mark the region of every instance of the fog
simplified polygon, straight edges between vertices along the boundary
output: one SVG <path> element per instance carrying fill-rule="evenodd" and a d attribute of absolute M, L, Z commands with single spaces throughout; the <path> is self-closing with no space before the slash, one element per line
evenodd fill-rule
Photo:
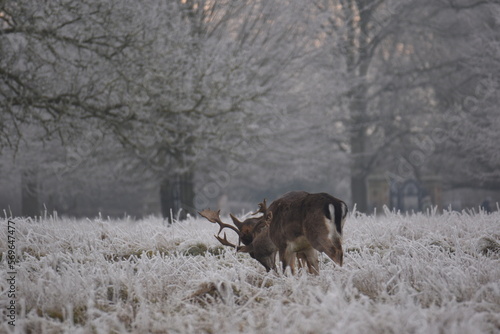
<path fill-rule="evenodd" d="M 359 212 L 381 212 L 384 206 L 404 212 L 449 209 L 497 210 L 500 199 L 500 119 L 498 109 L 500 98 L 500 4 L 496 1 L 461 1 L 403 0 L 355 1 L 319 0 L 309 1 L 153 0 L 146 3 L 130 0 L 70 0 L 39 3 L 26 0 L 6 1 L 0 7 L 0 207 L 6 216 L 37 216 L 54 213 L 79 217 L 109 216 L 113 217 L 161 215 L 170 220 L 210 207 L 238 213 L 254 210 L 263 198 L 271 200 L 290 190 L 326 192 L 344 200 Z"/>

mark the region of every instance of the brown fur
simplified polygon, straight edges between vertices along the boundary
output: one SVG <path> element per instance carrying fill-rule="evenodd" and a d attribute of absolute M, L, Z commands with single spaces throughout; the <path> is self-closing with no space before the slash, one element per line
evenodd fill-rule
<path fill-rule="evenodd" d="M 244 246 L 231 245 L 227 240 L 218 238 L 219 241 L 225 245 L 236 247 L 239 252 L 247 252 L 264 266 L 267 271 L 276 268 L 275 257 L 278 252 L 284 271 L 289 265 L 293 274 L 295 267 L 295 259 L 297 259 L 299 267 L 307 266 L 309 273 L 319 274 L 318 251 L 326 254 L 341 267 L 343 260 L 343 254 L 341 240 L 342 228 L 347 212 L 347 207 L 344 202 L 326 193 L 311 194 L 303 191 L 298 192 L 290 192 L 275 200 L 267 209 L 265 201 L 259 204 L 260 208 L 257 213 L 264 213 L 259 217 L 249 218 L 242 222 L 232 215 L 233 222 L 239 232 L 240 239 Z M 216 220 L 223 226 L 227 227 L 227 224 L 222 223 L 216 212 L 216 219 L 212 210 L 204 210 L 201 214 L 212 222 Z M 334 210 L 330 211 L 330 204 Z"/>
<path fill-rule="evenodd" d="M 267 214 L 272 216 L 269 231 L 270 239 L 278 249 L 280 259 L 284 270 L 289 265 L 294 272 L 295 257 L 306 263 L 310 273 L 319 273 L 317 251 L 325 253 L 335 262 L 341 266 L 343 261 L 343 252 L 340 237 L 329 239 L 330 230 L 325 222 L 326 217 L 325 209 L 330 204 L 334 205 L 335 211 L 344 212 L 343 220 L 347 211 L 347 207 L 344 202 L 326 193 L 311 194 L 306 192 L 289 192 L 273 202 L 270 206 Z M 336 222 L 336 214 L 334 218 L 335 226 L 342 226 L 342 221 Z"/>

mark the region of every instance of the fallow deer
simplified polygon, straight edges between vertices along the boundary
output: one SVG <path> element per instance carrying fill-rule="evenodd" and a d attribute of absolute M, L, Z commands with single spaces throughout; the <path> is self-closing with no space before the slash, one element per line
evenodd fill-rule
<path fill-rule="evenodd" d="M 267 271 L 275 268 L 275 261 L 277 249 L 268 234 L 269 224 L 260 217 L 249 218 L 242 222 L 238 220 L 234 215 L 230 215 L 235 226 L 230 225 L 222 222 L 219 215 L 220 210 L 216 212 L 212 210 L 206 209 L 198 213 L 211 222 L 219 224 L 220 228 L 218 234 L 215 236 L 222 245 L 233 247 L 239 252 L 245 252 L 255 259 L 265 267 Z M 224 238 L 220 238 L 220 234 L 224 228 L 229 228 L 236 232 L 239 237 L 238 245 L 235 245 L 228 241 L 224 231 Z M 259 205 L 260 209 L 252 215 L 262 212 L 265 213 L 266 208 L 266 199 Z M 241 242 L 245 246 L 239 246 Z"/>
<path fill-rule="evenodd" d="M 260 209 L 256 213 L 262 212 L 263 216 L 256 218 L 250 218 L 241 223 L 236 217 L 230 215 L 237 227 L 221 222 L 218 213 L 210 210 L 205 210 L 199 213 L 210 221 L 220 225 L 220 230 L 216 237 L 222 244 L 234 247 L 241 252 L 247 252 L 261 263 L 268 271 L 275 268 L 275 256 L 277 251 L 284 271 L 289 266 L 294 274 L 295 262 L 296 257 L 301 267 L 303 261 L 311 274 L 319 274 L 318 251 L 326 253 L 334 262 L 341 266 L 343 261 L 342 238 L 342 231 L 348 211 L 347 206 L 344 202 L 326 193 L 311 194 L 303 191 L 287 193 L 275 201 L 267 209 L 265 201 L 259 205 Z M 234 245 L 228 242 L 225 233 L 223 239 L 219 236 L 221 231 L 226 227 L 234 230 L 245 246 Z"/>
<path fill-rule="evenodd" d="M 296 191 L 287 193 L 272 203 L 268 210 L 267 219 L 271 219 L 269 230 L 270 238 L 278 249 L 279 256 L 284 271 L 288 265 L 294 272 L 295 255 L 306 263 L 310 273 L 319 274 L 318 251 L 324 253 L 341 267 L 343 263 L 342 232 L 348 210 L 347 205 L 342 201 L 326 193 L 311 194 L 303 191 Z"/>

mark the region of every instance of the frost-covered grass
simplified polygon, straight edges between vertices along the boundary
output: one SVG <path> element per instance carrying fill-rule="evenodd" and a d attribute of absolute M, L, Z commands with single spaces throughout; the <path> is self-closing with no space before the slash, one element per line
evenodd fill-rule
<path fill-rule="evenodd" d="M 403 215 L 387 212 L 382 217 L 364 216 L 350 217 L 345 225 L 344 246 L 344 266 L 339 268 L 323 255 L 320 275 L 316 277 L 302 272 L 294 276 L 266 272 L 257 262 L 248 256 L 220 247 L 213 236 L 218 228 L 202 219 L 191 219 L 168 226 L 161 219 L 150 218 L 139 221 L 123 220 L 109 221 L 98 219 L 91 220 L 43 219 L 39 221 L 15 218 L 17 255 L 16 300 L 18 311 L 15 330 L 20 333 L 353 333 L 499 333 L 500 326 L 500 214 L 475 214 L 447 212 L 441 215 Z M 7 296 L 7 219 L 0 219 L 0 271 L 4 277 L 0 280 L 0 303 L 3 313 L 9 300 Z M 1 322 L 0 332 L 10 332 L 12 328 L 5 322 Z"/>

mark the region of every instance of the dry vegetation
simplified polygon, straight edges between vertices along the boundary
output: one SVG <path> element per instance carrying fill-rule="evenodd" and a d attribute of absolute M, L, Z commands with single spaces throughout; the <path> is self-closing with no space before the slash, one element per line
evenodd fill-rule
<path fill-rule="evenodd" d="M 267 272 L 247 255 L 221 248 L 213 236 L 218 228 L 202 219 L 191 219 L 168 226 L 160 219 L 154 217 L 138 221 L 128 220 L 75 220 L 50 217 L 36 221 L 16 218 L 17 278 L 16 284 L 18 312 L 15 329 L 21 333 L 325 333 L 498 333 L 500 326 L 500 214 L 476 214 L 449 212 L 427 215 L 404 215 L 387 212 L 379 217 L 357 215 L 348 219 L 345 226 L 345 250 L 344 267 L 338 268 L 325 256 L 321 257 L 321 274 L 317 278 L 302 272 L 295 276 Z M 0 235 L 1 272 L 6 273 L 7 219 L 0 219 L 1 226 Z M 0 280 L 0 303 L 3 311 L 7 304 L 7 281 Z M 4 322 L 0 327 L 0 332 L 8 332 L 12 329 Z"/>

